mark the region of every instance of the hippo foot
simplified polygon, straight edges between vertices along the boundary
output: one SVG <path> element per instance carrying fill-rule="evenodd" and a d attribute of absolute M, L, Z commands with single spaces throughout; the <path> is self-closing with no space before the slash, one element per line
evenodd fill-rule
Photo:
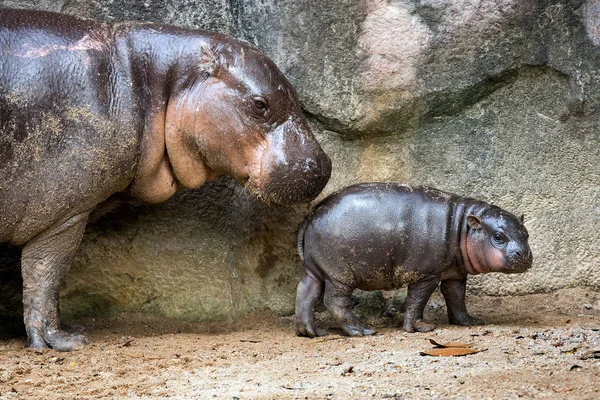
<path fill-rule="evenodd" d="M 328 333 L 324 330 L 317 327 L 300 325 L 297 325 L 296 331 L 296 335 L 302 337 L 306 337 L 313 338 L 317 337 L 326 336 Z"/>
<path fill-rule="evenodd" d="M 467 315 L 463 315 L 456 317 L 449 317 L 449 323 L 453 325 L 468 326 L 480 325 L 484 325 L 485 323 L 484 321 L 476 317 L 466 314 Z"/>
<path fill-rule="evenodd" d="M 409 333 L 420 332 L 429 332 L 435 329 L 436 325 L 435 324 L 427 323 L 422 320 L 416 320 L 411 323 L 409 322 L 404 324 L 403 329 L 404 331 Z"/>
<path fill-rule="evenodd" d="M 365 327 L 358 325 L 343 325 L 342 328 L 347 335 L 350 336 L 360 337 L 361 336 L 367 336 L 372 335 L 377 333 L 377 331 L 373 329 Z"/>
<path fill-rule="evenodd" d="M 51 348 L 57 351 L 71 351 L 83 349 L 89 342 L 85 336 L 78 333 L 72 333 L 60 330 L 49 330 L 42 336 L 37 336 L 31 339 L 30 338 L 29 347 L 33 349 L 38 349 Z"/>

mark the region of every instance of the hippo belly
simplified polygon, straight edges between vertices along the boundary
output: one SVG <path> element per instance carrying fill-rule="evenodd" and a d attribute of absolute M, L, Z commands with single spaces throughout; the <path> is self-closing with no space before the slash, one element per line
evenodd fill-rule
<path fill-rule="evenodd" d="M 12 156 L 2 160 L 6 163 L 0 172 L 0 181 L 2 185 L 0 192 L 0 241 L 20 245 L 26 243 L 39 233 L 64 218 L 81 213 L 89 212 L 113 193 L 124 190 L 128 185 L 134 175 L 136 142 L 135 136 L 131 136 L 133 140 L 122 140 L 117 129 L 113 127 L 109 130 L 97 129 L 90 125 L 81 127 L 81 121 L 73 122 L 61 116 L 54 119 L 56 131 L 60 136 L 55 145 L 51 136 L 54 132 L 48 134 L 43 121 L 37 121 L 36 117 L 30 118 L 32 128 L 22 142 L 11 141 Z M 41 118 L 54 118 L 50 111 Z M 6 142 L 7 132 L 2 132 L 4 145 Z M 89 118 L 99 119 L 98 113 Z M 70 154 L 66 158 L 63 154 Z"/>

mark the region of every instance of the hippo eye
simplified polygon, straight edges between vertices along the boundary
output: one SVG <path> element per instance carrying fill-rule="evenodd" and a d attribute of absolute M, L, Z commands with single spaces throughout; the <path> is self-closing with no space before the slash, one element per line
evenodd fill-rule
<path fill-rule="evenodd" d="M 268 102 L 265 98 L 260 96 L 256 96 L 251 99 L 252 110 L 254 115 L 258 117 L 263 117 L 267 115 L 269 106 Z"/>
<path fill-rule="evenodd" d="M 499 232 L 495 232 L 492 237 L 494 244 L 501 245 L 505 244 L 507 242 L 507 238 L 503 233 Z"/>
<path fill-rule="evenodd" d="M 266 102 L 260 99 L 254 99 L 254 105 L 257 109 L 262 110 L 267 108 L 267 106 Z"/>

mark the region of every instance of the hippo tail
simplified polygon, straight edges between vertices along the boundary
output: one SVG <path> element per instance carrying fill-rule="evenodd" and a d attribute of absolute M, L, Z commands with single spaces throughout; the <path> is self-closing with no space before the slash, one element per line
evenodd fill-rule
<path fill-rule="evenodd" d="M 306 274 L 310 276 L 317 281 L 321 281 L 325 278 L 320 268 L 312 261 L 310 257 L 306 257 L 305 250 L 305 234 L 309 224 L 310 216 L 307 216 L 299 228 L 297 247 L 299 256 L 302 262 Z"/>
<path fill-rule="evenodd" d="M 299 229 L 297 245 L 298 253 L 301 260 L 304 265 L 306 264 L 304 252 L 304 240 L 305 234 L 308 224 L 308 218 L 305 218 L 302 223 Z"/>

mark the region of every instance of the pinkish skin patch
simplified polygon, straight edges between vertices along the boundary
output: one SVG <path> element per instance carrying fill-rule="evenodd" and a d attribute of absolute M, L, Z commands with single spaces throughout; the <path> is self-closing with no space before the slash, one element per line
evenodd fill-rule
<path fill-rule="evenodd" d="M 45 57 L 54 52 L 62 50 L 71 51 L 81 51 L 86 52 L 90 50 L 97 51 L 102 51 L 105 46 L 103 43 L 90 38 L 89 35 L 85 35 L 81 39 L 74 43 L 69 45 L 49 45 L 36 48 L 31 48 L 30 44 L 26 43 L 22 52 L 14 53 L 13 56 L 25 58 L 36 58 Z M 84 63 L 87 67 L 89 64 L 89 56 L 85 55 Z"/>
<path fill-rule="evenodd" d="M 489 272 L 487 269 L 482 266 L 473 249 L 468 237 L 462 237 L 460 241 L 461 252 L 463 256 L 463 260 L 465 269 L 469 274 L 474 275 Z"/>

